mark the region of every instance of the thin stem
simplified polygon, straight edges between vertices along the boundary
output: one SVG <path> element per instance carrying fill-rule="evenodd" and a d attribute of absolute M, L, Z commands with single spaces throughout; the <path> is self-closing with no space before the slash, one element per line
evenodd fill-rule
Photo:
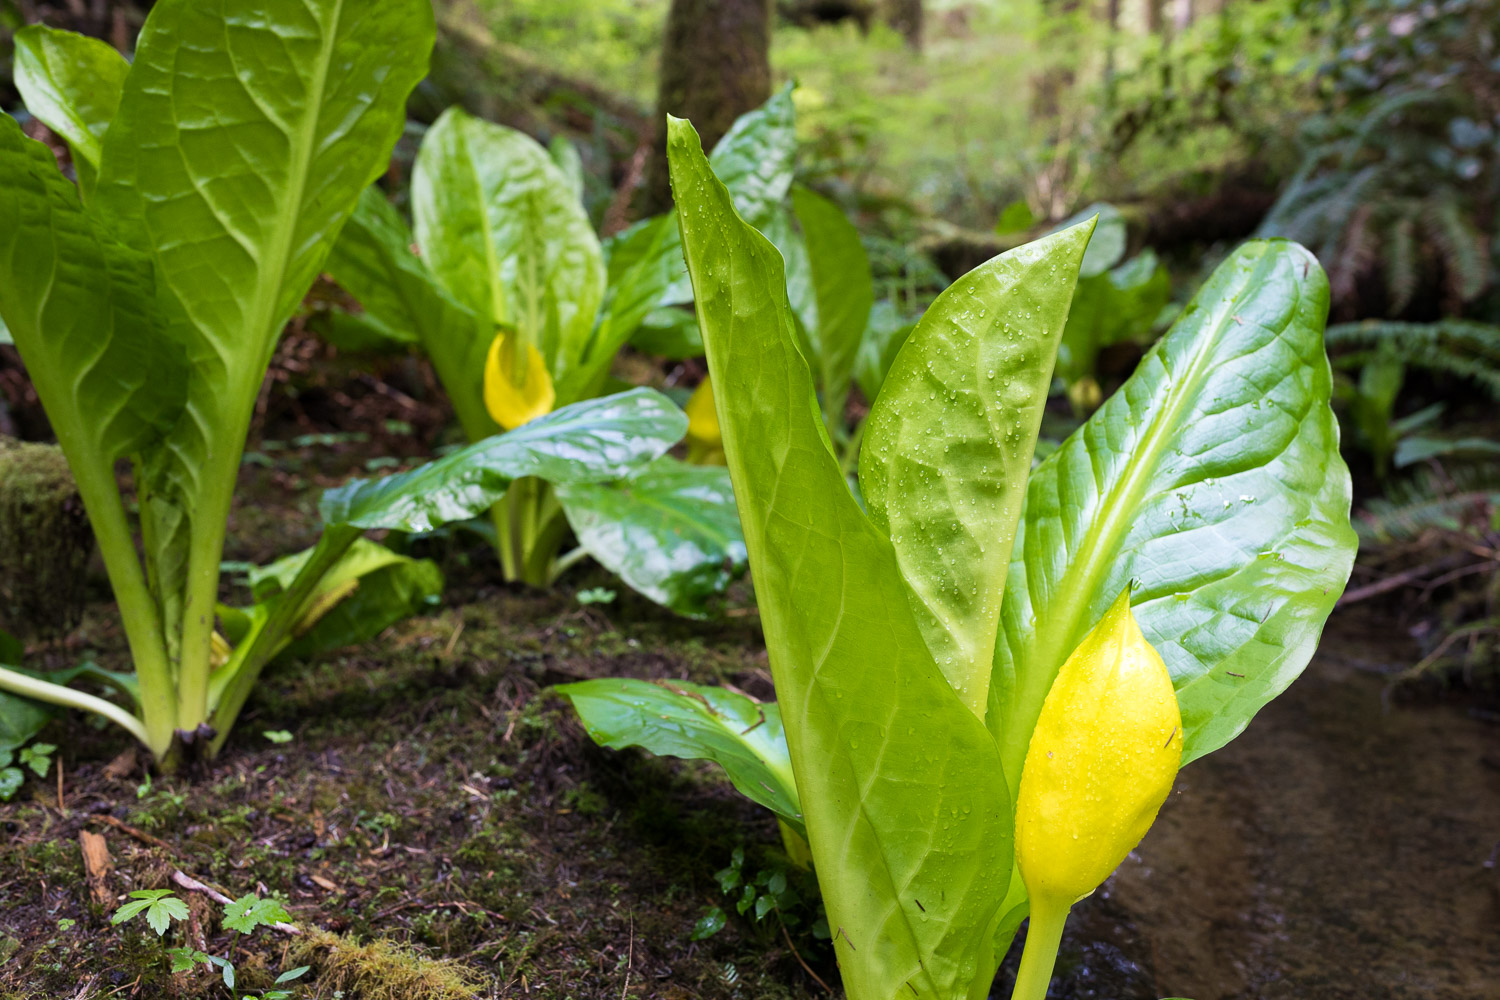
<path fill-rule="evenodd" d="M 552 561 L 551 567 L 548 575 L 552 581 L 557 580 L 570 568 L 589 555 L 587 549 L 581 545 L 558 557 Z"/>
<path fill-rule="evenodd" d="M 142 743 L 151 746 L 146 727 L 141 720 L 116 704 L 89 694 L 0 667 L 0 688 L 22 696 L 64 707 L 77 709 L 99 715 L 121 726 Z"/>
<path fill-rule="evenodd" d="M 121 616 L 139 684 L 139 698 L 144 728 L 138 737 L 159 760 L 170 748 L 175 728 L 175 686 L 162 633 L 159 609 L 148 588 L 114 478 L 111 463 L 81 455 L 82 461 L 70 463 L 100 549 Z"/>
<path fill-rule="evenodd" d="M 1061 904 L 1055 900 L 1033 898 L 1031 902 L 1030 919 L 1021 961 L 1011 1000 L 1045 1000 L 1070 906 Z"/>

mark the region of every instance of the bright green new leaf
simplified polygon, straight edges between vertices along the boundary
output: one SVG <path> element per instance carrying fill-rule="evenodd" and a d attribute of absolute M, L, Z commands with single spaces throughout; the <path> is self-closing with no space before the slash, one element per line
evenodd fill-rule
<path fill-rule="evenodd" d="M 446 111 L 424 136 L 412 177 L 412 204 L 415 234 L 424 260 L 447 289 L 478 316 L 518 329 L 523 339 L 538 346 L 555 383 L 563 384 L 586 362 L 585 356 L 606 281 L 601 248 L 586 214 L 565 177 L 544 148 L 523 133 L 473 117 L 456 108 Z"/>
<path fill-rule="evenodd" d="M 629 678 L 607 678 L 560 685 L 554 689 L 569 698 L 593 740 L 602 746 L 618 749 L 637 745 L 654 754 L 689 759 L 707 759 L 720 765 L 740 793 L 774 812 L 802 836 L 806 836 L 778 705 L 753 702 L 749 697 L 719 688 L 682 681 L 651 682 Z"/>
<path fill-rule="evenodd" d="M 917 599 L 914 609 L 943 674 L 976 717 L 984 717 L 1005 577 L 1056 353 L 1073 292 L 1074 278 L 1094 227 L 1090 221 L 1000 255 L 959 279 L 931 304 L 900 351 L 871 410 L 860 454 L 860 487 L 873 521 L 891 537 L 902 572 Z"/>
<path fill-rule="evenodd" d="M 1260 241 L 1245 245 L 1220 266 L 1165 338 L 1146 356 L 1137 372 L 1033 474 L 1006 584 L 988 721 L 1002 748 L 1007 777 L 1018 779 L 1030 732 L 1057 669 L 1117 594 L 1135 580 L 1134 612 L 1145 635 L 1167 663 L 1180 704 L 1185 736 L 1184 764 L 1227 743 L 1302 671 L 1312 653 L 1323 624 L 1348 579 L 1357 542 L 1348 521 L 1351 479 L 1338 451 L 1338 427 L 1329 405 L 1331 377 L 1321 335 L 1328 304 L 1327 282 L 1311 253 L 1288 241 Z"/>
<path fill-rule="evenodd" d="M 558 134 L 553 136 L 547 147 L 549 155 L 566 180 L 575 198 L 581 202 L 585 192 L 585 173 L 582 159 L 575 145 L 564 135 Z"/>
<path fill-rule="evenodd" d="M 101 40 L 36 24 L 15 33 L 14 82 L 29 111 L 68 142 L 84 200 L 89 197 L 99 168 L 101 140 L 117 111 L 129 64 L 115 49 Z"/>
<path fill-rule="evenodd" d="M 260 898 L 252 894 L 248 894 L 225 905 L 222 923 L 225 928 L 241 933 L 250 933 L 260 926 L 269 926 L 290 921 L 290 916 L 279 901 L 269 898 Z"/>
<path fill-rule="evenodd" d="M 793 206 L 805 246 L 816 320 L 808 329 L 820 371 L 824 413 L 831 427 L 840 426 L 858 352 L 874 300 L 874 293 L 869 261 L 857 230 L 835 203 L 801 186 L 793 188 Z"/>
<path fill-rule="evenodd" d="M 811 374 L 797 345 L 781 262 L 773 246 L 738 216 L 687 122 L 669 121 L 669 156 L 673 185 L 726 447 L 806 825 L 848 995 L 854 1000 L 889 1000 L 910 994 L 943 998 L 983 996 L 996 967 L 991 938 L 974 930 L 991 926 L 1007 885 L 1011 860 L 1011 805 L 992 740 L 951 689 L 926 649 L 889 540 L 868 521 L 847 487 L 819 415 Z"/>
<path fill-rule="evenodd" d="M 656 391 L 643 388 L 566 406 L 504 434 L 488 438 L 409 471 L 374 480 L 356 480 L 325 493 L 319 508 L 325 523 L 362 529 L 385 528 L 419 533 L 448 522 L 477 517 L 499 500 L 516 478 L 535 477 L 556 484 L 596 482 L 622 477 L 660 457 L 686 433 L 687 418 L 676 405 Z"/>
<path fill-rule="evenodd" d="M 740 116 L 715 146 L 709 158 L 712 171 L 729 192 L 738 213 L 753 226 L 759 227 L 782 205 L 792 184 L 796 152 L 795 107 L 792 99 L 793 83 L 787 83 L 760 107 Z"/>
<path fill-rule="evenodd" d="M 697 617 L 707 614 L 707 602 L 720 593 L 744 570 L 747 559 L 728 471 L 722 467 L 690 465 L 665 455 L 629 477 L 606 482 L 581 483 L 559 486 L 556 492 L 579 543 L 601 564 L 642 594 L 683 615 Z"/>

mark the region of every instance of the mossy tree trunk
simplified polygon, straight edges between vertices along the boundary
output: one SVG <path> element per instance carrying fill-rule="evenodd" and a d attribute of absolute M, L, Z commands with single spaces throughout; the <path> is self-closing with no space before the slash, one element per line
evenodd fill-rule
<path fill-rule="evenodd" d="M 57 446 L 22 442 L 0 437 L 0 626 L 19 636 L 51 637 L 71 631 L 82 615 L 86 593 L 86 570 L 94 545 L 93 532 L 64 456 Z"/>
<path fill-rule="evenodd" d="M 713 147 L 738 116 L 764 103 L 772 93 L 769 54 L 772 0 L 673 0 L 666 21 L 662 51 L 655 140 L 645 170 L 645 187 L 640 206 L 643 215 L 665 211 L 671 204 L 665 149 L 665 120 L 667 113 L 692 120 L 707 149 Z"/>

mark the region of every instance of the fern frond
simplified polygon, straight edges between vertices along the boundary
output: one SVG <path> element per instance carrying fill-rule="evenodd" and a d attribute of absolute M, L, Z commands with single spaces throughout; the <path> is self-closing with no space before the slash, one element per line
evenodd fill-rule
<path fill-rule="evenodd" d="M 1370 202 L 1358 206 L 1350 218 L 1337 253 L 1332 255 L 1329 262 L 1328 273 L 1332 295 L 1336 301 L 1347 301 L 1355 295 L 1359 278 L 1367 271 L 1375 256 L 1376 251 L 1374 230 L 1370 224 L 1374 209 Z"/>
<path fill-rule="evenodd" d="M 1500 326 L 1465 320 L 1449 319 L 1430 323 L 1417 323 L 1377 320 L 1332 325 L 1327 328 L 1324 342 L 1336 355 L 1339 368 L 1359 368 L 1383 349 L 1409 366 L 1472 380 L 1481 386 L 1495 400 L 1500 401 Z"/>
<path fill-rule="evenodd" d="M 1457 303 L 1466 303 L 1478 297 L 1490 282 L 1490 264 L 1487 258 L 1485 240 L 1472 220 L 1466 217 L 1456 200 L 1450 197 L 1431 202 L 1423 218 L 1426 233 L 1443 260 L 1450 294 Z"/>
<path fill-rule="evenodd" d="M 1393 222 L 1388 231 L 1384 261 L 1389 310 L 1392 315 L 1398 315 L 1409 306 L 1416 293 L 1419 282 L 1419 273 L 1416 253 L 1415 220 L 1408 215 L 1402 215 Z"/>
<path fill-rule="evenodd" d="M 1467 520 L 1500 504 L 1500 465 L 1486 464 L 1454 467 L 1441 477 L 1424 468 L 1411 477 L 1389 484 L 1385 498 L 1372 499 L 1353 521 L 1363 548 L 1414 539 L 1431 530 L 1460 531 Z"/>

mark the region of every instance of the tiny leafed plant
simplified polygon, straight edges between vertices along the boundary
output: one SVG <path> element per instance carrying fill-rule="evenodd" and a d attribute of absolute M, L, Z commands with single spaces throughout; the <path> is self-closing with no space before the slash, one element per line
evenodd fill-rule
<path fill-rule="evenodd" d="M 282 972 L 274 980 L 274 988 L 253 994 L 236 992 L 238 973 L 232 958 L 241 936 L 252 934 L 260 927 L 278 927 L 289 930 L 290 916 L 279 901 L 248 894 L 224 904 L 221 921 L 223 928 L 234 933 L 234 939 L 224 955 L 211 954 L 189 945 L 169 948 L 166 953 L 173 973 L 189 972 L 201 965 L 217 970 L 226 989 L 243 1000 L 289 1000 L 293 995 L 292 990 L 281 988 L 303 977 L 311 968 L 305 965 Z M 128 902 L 121 905 L 111 917 L 111 923 L 118 926 L 142 916 L 158 937 L 163 939 L 174 922 L 185 922 L 190 918 L 187 904 L 170 889 L 131 891 Z"/>
<path fill-rule="evenodd" d="M 1180 766 L 1225 745 L 1304 668 L 1353 564 L 1349 474 L 1340 457 L 1323 336 L 1328 284 L 1311 253 L 1287 241 L 1246 244 L 1218 269 L 1131 378 L 1043 462 L 1031 469 L 1043 406 L 1092 222 L 1085 222 L 996 258 L 960 279 L 933 303 L 896 356 L 868 418 L 859 455 L 858 498 L 849 488 L 815 402 L 813 378 L 790 310 L 781 255 L 739 216 L 686 121 L 669 127 L 670 169 L 727 458 L 745 533 L 779 704 L 761 706 L 738 694 L 608 679 L 563 687 L 598 742 L 719 761 L 740 790 L 807 837 L 845 990 L 852 1000 L 985 998 L 1022 919 L 1032 919 L 1014 996 L 1042 1000 L 1068 908 L 1100 884 L 1147 831 Z"/>

